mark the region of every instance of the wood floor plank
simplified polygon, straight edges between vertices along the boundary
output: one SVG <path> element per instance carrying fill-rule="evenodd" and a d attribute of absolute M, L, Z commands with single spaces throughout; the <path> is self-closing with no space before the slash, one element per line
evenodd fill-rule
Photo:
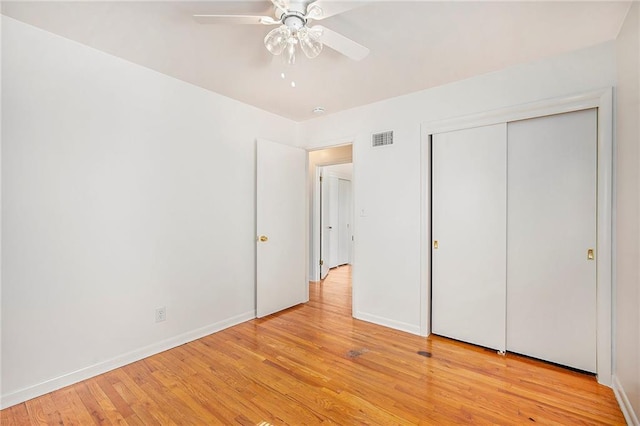
<path fill-rule="evenodd" d="M 33 399 L 25 402 L 25 407 L 27 410 L 29 417 L 30 424 L 45 425 L 48 423 L 48 418 L 47 414 L 44 409 L 40 400 L 38 399 Z M 3 425 L 2 421 L 0 425 Z"/>
<path fill-rule="evenodd" d="M 122 369 L 117 369 L 109 373 L 112 385 L 125 402 L 126 402 L 138 418 L 139 418 L 147 425 L 170 425 L 174 423 L 166 413 L 166 412 L 159 407 L 151 399 Z"/>
<path fill-rule="evenodd" d="M 54 392 L 50 393 L 51 399 L 56 408 L 56 409 L 60 416 L 60 424 L 67 425 L 78 425 L 82 424 L 75 412 L 75 407 L 68 394 L 68 388 L 64 388 Z M 85 424 L 91 425 L 95 423 L 91 420 Z"/>
<path fill-rule="evenodd" d="M 3 414 L 0 418 L 2 421 L 2 425 L 13 425 L 30 424 L 31 420 L 25 403 L 15 405 L 11 411 L 3 410 Z M 5 414 L 4 411 L 8 411 Z"/>
<path fill-rule="evenodd" d="M 105 401 L 104 405 L 101 402 L 101 406 L 106 413 L 117 413 L 118 422 L 120 417 L 125 419 L 134 415 L 134 413 L 130 406 L 127 404 L 112 385 L 105 375 L 103 375 L 98 377 L 91 383 L 90 390 L 100 402 Z"/>
<path fill-rule="evenodd" d="M 89 390 L 89 386 L 96 386 L 93 382 L 86 383 L 85 381 L 76 386 L 76 392 L 89 413 L 93 418 L 95 423 L 101 425 L 107 424 L 111 425 L 114 422 L 107 420 L 107 416 L 102 408 L 101 403 L 103 395 L 99 395 L 97 399 Z M 105 395 L 103 399 L 107 399 Z"/>
<path fill-rule="evenodd" d="M 101 376 L 101 380 L 91 381 L 87 387 L 90 394 L 98 403 L 100 408 L 108 420 L 112 424 L 128 424 L 137 422 L 137 416 L 130 405 L 123 399 L 111 382 L 106 379 L 106 376 Z"/>
<path fill-rule="evenodd" d="M 58 425 L 63 424 L 63 421 L 59 409 L 56 405 L 52 398 L 51 393 L 42 396 L 31 401 L 38 401 L 40 404 L 45 414 L 47 419 L 46 423 L 50 425 L 54 424 Z"/>
<path fill-rule="evenodd" d="M 156 425 L 231 425 L 370 424 L 383 425 L 412 424 L 431 425 L 454 424 L 558 424 L 615 425 L 625 423 L 611 389 L 598 384 L 594 377 L 517 355 L 501 356 L 493 351 L 436 336 L 425 338 L 353 319 L 351 313 L 350 266 L 333 269 L 324 281 L 310 284 L 308 303 L 265 318 L 249 321 L 96 377 L 4 410 L 0 414 L 1 425 L 72 425 L 103 424 Z"/>

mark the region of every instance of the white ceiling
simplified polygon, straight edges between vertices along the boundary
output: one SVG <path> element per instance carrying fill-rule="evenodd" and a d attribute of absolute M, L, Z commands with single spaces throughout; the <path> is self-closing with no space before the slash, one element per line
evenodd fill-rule
<path fill-rule="evenodd" d="M 315 59 L 300 57 L 294 67 L 286 67 L 280 57 L 274 57 L 263 47 L 262 40 L 271 27 L 256 25 L 223 26 L 198 24 L 192 18 L 193 14 L 222 13 L 242 13 L 271 14 L 269 0 L 232 1 L 162 2 L 138 1 L 102 2 L 97 1 L 45 2 L 2 1 L 3 14 L 171 76 L 297 121 L 313 118 L 312 109 L 317 106 L 326 107 L 326 114 L 443 84 L 615 39 L 630 5 L 629 1 L 579 2 L 547 1 L 530 2 L 374 1 L 357 2 L 359 7 L 324 20 L 322 24 L 370 48 L 370 55 L 358 63 L 327 48 Z M 280 79 L 281 72 L 286 72 L 287 80 Z M 296 81 L 296 88 L 290 87 L 291 78 Z"/>

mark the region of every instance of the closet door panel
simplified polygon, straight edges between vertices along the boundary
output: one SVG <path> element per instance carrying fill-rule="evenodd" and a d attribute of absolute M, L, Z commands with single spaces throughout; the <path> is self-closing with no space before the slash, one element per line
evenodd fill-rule
<path fill-rule="evenodd" d="M 434 243 L 432 247 L 432 333 L 499 350 L 505 349 L 506 229 L 506 123 L 433 135 L 432 148 L 432 231 Z"/>
<path fill-rule="evenodd" d="M 596 137 L 597 111 L 587 110 L 508 123 L 508 177 L 507 350 L 591 372 L 596 372 L 596 261 L 588 258 L 588 249 L 596 249 Z"/>

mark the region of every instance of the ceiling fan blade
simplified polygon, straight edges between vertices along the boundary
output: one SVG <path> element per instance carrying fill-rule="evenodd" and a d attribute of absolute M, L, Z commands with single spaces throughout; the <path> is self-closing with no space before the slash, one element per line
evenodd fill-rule
<path fill-rule="evenodd" d="M 329 1 L 317 0 L 310 4 L 312 4 L 321 7 L 322 13 L 318 16 L 310 16 L 310 18 L 316 20 L 320 20 L 328 18 L 332 16 L 337 15 L 362 6 L 367 4 L 367 2 L 361 1 Z"/>
<path fill-rule="evenodd" d="M 322 30 L 322 35 L 319 40 L 325 45 L 350 58 L 357 61 L 364 59 L 369 54 L 370 50 L 366 47 L 332 30 L 320 25 L 315 25 L 312 29 L 318 28 Z"/>
<path fill-rule="evenodd" d="M 224 25 L 243 24 L 247 25 L 258 24 L 266 24 L 266 25 L 279 23 L 279 22 L 270 17 L 266 16 L 238 15 L 193 15 L 195 21 L 202 24 L 215 24 Z"/>
<path fill-rule="evenodd" d="M 271 0 L 271 1 L 275 7 L 275 8 L 279 9 L 283 12 L 287 12 L 285 11 L 287 10 L 289 5 L 287 0 Z"/>

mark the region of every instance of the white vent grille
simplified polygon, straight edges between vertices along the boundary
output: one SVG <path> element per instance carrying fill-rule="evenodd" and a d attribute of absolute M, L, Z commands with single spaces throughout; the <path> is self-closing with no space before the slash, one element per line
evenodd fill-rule
<path fill-rule="evenodd" d="M 377 133 L 372 135 L 372 147 L 376 147 L 380 146 L 389 145 L 393 144 L 393 131 L 389 131 L 387 132 Z"/>

